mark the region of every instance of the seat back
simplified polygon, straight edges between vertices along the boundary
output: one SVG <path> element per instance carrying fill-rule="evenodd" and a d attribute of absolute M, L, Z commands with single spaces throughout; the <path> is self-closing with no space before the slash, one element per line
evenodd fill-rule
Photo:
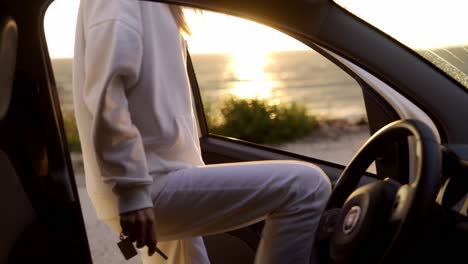
<path fill-rule="evenodd" d="M 35 218 L 34 210 L 25 192 L 13 167 L 6 154 L 0 150 L 0 212 L 2 212 L 2 216 L 0 219 L 0 232 L 1 236 L 0 243 L 0 263 L 6 263 L 11 251 L 16 243 L 20 238 L 25 230 L 32 224 Z"/>

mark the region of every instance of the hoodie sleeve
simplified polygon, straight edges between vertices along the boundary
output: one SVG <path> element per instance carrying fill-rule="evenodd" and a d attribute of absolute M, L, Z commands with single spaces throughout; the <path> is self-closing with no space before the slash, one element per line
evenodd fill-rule
<path fill-rule="evenodd" d="M 153 206 L 149 188 L 153 180 L 149 173 L 144 149 L 141 136 L 138 129 L 132 122 L 126 94 L 138 83 L 143 52 L 141 31 L 120 20 L 107 20 L 91 26 L 85 31 L 85 63 L 84 100 L 93 119 L 92 134 L 97 159 L 104 182 L 112 185 L 113 191 L 117 196 L 119 212 L 123 213 L 146 208 Z"/>

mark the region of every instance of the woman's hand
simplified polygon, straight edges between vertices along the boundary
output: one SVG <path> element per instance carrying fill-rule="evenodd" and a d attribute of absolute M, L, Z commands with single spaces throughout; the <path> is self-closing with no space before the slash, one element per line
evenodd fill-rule
<path fill-rule="evenodd" d="M 148 255 L 151 256 L 155 253 L 157 243 L 156 238 L 156 233 L 155 218 L 153 208 L 147 208 L 139 210 L 133 211 L 121 214 L 120 217 L 120 222 L 122 229 L 123 234 L 129 237 L 131 242 L 136 242 L 136 247 L 139 248 L 146 246 L 148 247 Z"/>

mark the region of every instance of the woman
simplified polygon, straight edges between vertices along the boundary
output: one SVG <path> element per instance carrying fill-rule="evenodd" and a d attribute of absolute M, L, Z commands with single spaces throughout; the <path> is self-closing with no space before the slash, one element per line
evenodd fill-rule
<path fill-rule="evenodd" d="M 123 231 L 140 248 L 147 246 L 149 255 L 143 254 L 144 263 L 157 263 L 162 257 L 153 254 L 157 244 L 169 257 L 168 263 L 209 263 L 201 236 L 236 229 L 263 220 L 265 224 L 255 263 L 309 263 L 314 257 L 312 247 L 315 230 L 321 213 L 330 194 L 330 182 L 319 168 L 306 163 L 287 161 L 256 162 L 207 166 L 202 160 L 185 64 L 185 43 L 179 31 L 188 31 L 181 9 L 158 3 L 123 0 L 81 0 L 76 33 L 73 82 L 76 117 L 83 151 L 87 189 L 100 219 L 104 220 L 117 232 Z"/>

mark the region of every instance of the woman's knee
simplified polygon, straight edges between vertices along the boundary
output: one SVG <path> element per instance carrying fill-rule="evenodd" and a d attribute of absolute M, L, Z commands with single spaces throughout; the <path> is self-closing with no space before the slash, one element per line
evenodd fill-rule
<path fill-rule="evenodd" d="M 303 162 L 296 162 L 293 169 L 294 173 L 292 188 L 297 192 L 301 193 L 315 200 L 322 200 L 327 201 L 331 192 L 331 184 L 329 179 L 327 175 L 318 167 L 312 164 L 307 163 Z"/>

